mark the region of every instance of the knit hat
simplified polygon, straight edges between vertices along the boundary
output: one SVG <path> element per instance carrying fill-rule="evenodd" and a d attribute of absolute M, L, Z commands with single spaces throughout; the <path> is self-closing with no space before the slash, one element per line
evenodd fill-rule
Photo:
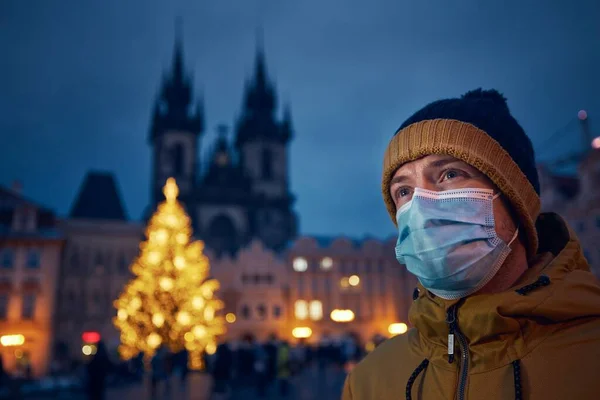
<path fill-rule="evenodd" d="M 505 98 L 495 90 L 486 90 L 478 89 L 468 92 L 459 98 L 446 99 L 433 102 L 418 111 L 402 124 L 389 143 L 384 156 L 382 183 L 382 190 L 387 209 L 392 219 L 396 225 L 396 208 L 390 192 L 390 182 L 397 169 L 404 164 L 428 155 L 437 154 L 449 155 L 465 162 L 476 168 L 484 174 L 496 185 L 511 204 L 520 221 L 520 228 L 525 233 L 527 253 L 529 257 L 536 254 L 538 247 L 538 236 L 534 225 L 540 211 L 541 203 L 539 195 L 540 188 L 532 143 L 520 125 L 511 114 Z"/>

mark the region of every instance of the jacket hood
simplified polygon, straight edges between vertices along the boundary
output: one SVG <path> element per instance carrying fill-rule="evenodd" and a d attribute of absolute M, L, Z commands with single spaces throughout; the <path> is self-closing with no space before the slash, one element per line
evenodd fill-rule
<path fill-rule="evenodd" d="M 530 352 L 550 334 L 570 323 L 575 324 L 583 318 L 600 316 L 600 285 L 591 272 L 575 234 L 571 231 L 561 217 L 552 213 L 540 215 L 536 224 L 540 241 L 540 250 L 527 271 L 512 288 L 502 293 L 474 295 L 461 300 L 446 300 L 436 297 L 419 285 L 419 295 L 412 305 L 409 315 L 410 322 L 417 328 L 419 335 L 413 335 L 411 341 L 415 348 L 432 362 L 442 368 L 451 369 L 448 360 L 448 336 L 449 328 L 446 318 L 448 308 L 456 304 L 458 326 L 468 342 L 471 356 L 471 369 L 473 373 L 488 371 L 522 358 Z"/>

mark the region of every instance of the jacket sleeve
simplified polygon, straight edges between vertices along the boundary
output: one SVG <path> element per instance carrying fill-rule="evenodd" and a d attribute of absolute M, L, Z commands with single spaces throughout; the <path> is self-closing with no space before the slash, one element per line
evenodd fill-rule
<path fill-rule="evenodd" d="M 344 385 L 342 393 L 341 400 L 354 400 L 352 395 L 351 388 L 351 373 L 347 375 Z"/>

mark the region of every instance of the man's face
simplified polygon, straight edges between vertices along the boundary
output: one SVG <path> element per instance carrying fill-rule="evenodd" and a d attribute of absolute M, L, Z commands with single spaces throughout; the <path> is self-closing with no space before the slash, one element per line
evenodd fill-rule
<path fill-rule="evenodd" d="M 465 188 L 476 188 L 493 189 L 495 194 L 499 192 L 496 186 L 482 173 L 475 168 L 464 162 L 453 157 L 445 155 L 429 155 L 401 166 L 395 173 L 391 180 L 390 193 L 397 209 L 411 200 L 415 188 L 419 188 L 434 191 L 442 191 Z M 494 203 L 493 210 L 496 223 L 495 229 L 501 239 L 506 242 L 510 241 L 516 229 L 516 225 L 504 197 L 500 196 Z"/>

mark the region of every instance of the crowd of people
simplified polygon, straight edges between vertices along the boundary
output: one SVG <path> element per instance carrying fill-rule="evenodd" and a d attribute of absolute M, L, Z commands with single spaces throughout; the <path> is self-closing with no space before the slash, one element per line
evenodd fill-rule
<path fill-rule="evenodd" d="M 356 338 L 349 336 L 335 340 L 325 337 L 316 345 L 312 346 L 300 341 L 292 346 L 286 340 L 279 340 L 273 335 L 265 342 L 255 341 L 253 337 L 248 335 L 238 342 L 223 342 L 219 345 L 215 354 L 207 358 L 207 368 L 213 378 L 213 396 L 214 400 L 227 398 L 234 391 L 250 388 L 255 390 L 257 397 L 266 397 L 268 392 L 277 392 L 280 397 L 287 397 L 291 390 L 290 379 L 301 372 L 310 365 L 316 365 L 320 368 L 333 367 L 346 369 L 360 360 L 365 354 L 365 350 Z"/>
<path fill-rule="evenodd" d="M 266 397 L 270 392 L 284 398 L 292 392 L 291 379 L 311 365 L 322 369 L 332 367 L 346 370 L 365 356 L 365 350 L 358 339 L 351 335 L 335 338 L 324 337 L 317 345 L 309 345 L 301 339 L 292 345 L 272 335 L 264 342 L 256 341 L 252 335 L 247 335 L 239 340 L 224 341 L 219 344 L 214 354 L 205 356 L 206 373 L 211 376 L 212 386 L 211 390 L 214 400 L 228 398 L 232 393 L 248 390 L 254 391 L 258 397 Z M 104 400 L 107 387 L 124 384 L 141 384 L 146 380 L 151 398 L 161 398 L 163 394 L 168 394 L 173 390 L 181 390 L 187 387 L 189 357 L 187 351 L 173 353 L 166 346 L 162 346 L 147 360 L 142 353 L 128 361 L 118 361 L 110 355 L 105 344 L 101 341 L 96 344 L 95 351 L 84 364 L 63 363 L 61 369 L 56 362 L 51 367 L 51 375 L 58 376 L 74 375 L 79 377 L 89 400 Z M 0 386 L 10 378 L 5 372 L 0 358 Z"/>

